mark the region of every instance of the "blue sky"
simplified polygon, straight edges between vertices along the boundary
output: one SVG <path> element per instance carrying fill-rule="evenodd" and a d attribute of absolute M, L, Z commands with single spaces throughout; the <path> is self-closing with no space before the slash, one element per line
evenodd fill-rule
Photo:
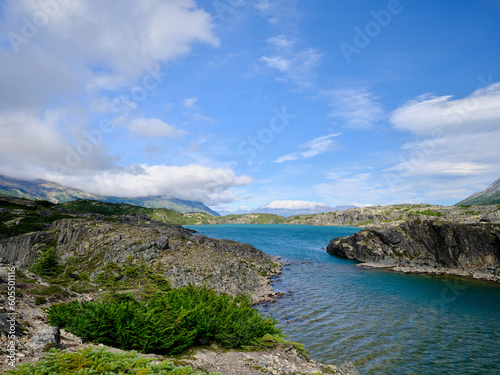
<path fill-rule="evenodd" d="M 103 195 L 139 196 L 160 194 L 201 201 L 216 209 L 256 208 L 276 199 L 324 202 L 331 205 L 413 203 L 453 204 L 500 178 L 500 27 L 500 2 L 494 0 L 444 1 L 252 0 L 195 0 L 91 1 L 76 0 L 8 1 L 0 1 L 0 146 L 0 174 L 20 178 L 43 178 Z"/>

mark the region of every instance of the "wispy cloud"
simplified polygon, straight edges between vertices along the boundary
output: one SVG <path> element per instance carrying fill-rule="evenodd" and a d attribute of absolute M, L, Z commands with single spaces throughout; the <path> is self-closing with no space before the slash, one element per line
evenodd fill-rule
<path fill-rule="evenodd" d="M 403 185 L 423 180 L 429 185 L 435 182 L 437 187 L 434 192 L 450 198 L 449 185 L 470 186 L 469 194 L 479 187 L 484 187 L 497 178 L 500 173 L 500 148 L 497 143 L 500 138 L 500 83 L 491 83 L 481 88 L 464 98 L 454 100 L 452 96 L 435 97 L 427 94 L 410 101 L 391 113 L 389 117 L 394 128 L 398 130 L 408 132 L 416 137 L 415 141 L 402 145 L 398 161 L 384 171 L 393 185 L 393 191 Z M 452 196 L 458 200 L 463 199 L 466 195 L 463 188 Z"/>
<path fill-rule="evenodd" d="M 282 156 L 275 160 L 275 163 L 282 163 L 288 161 L 307 159 L 326 152 L 335 151 L 343 147 L 340 143 L 333 140 L 330 138 L 336 137 L 340 135 L 340 133 L 335 134 L 331 134 L 317 138 L 307 142 L 299 147 L 300 148 L 306 149 L 305 151 L 292 153 Z"/>
<path fill-rule="evenodd" d="M 295 28 L 298 20 L 303 15 L 298 8 L 298 0 L 259 0 L 254 2 L 255 3 L 255 7 L 268 21 L 271 24 L 275 27 Z"/>
<path fill-rule="evenodd" d="M 329 117 L 341 123 L 346 128 L 358 130 L 364 130 L 372 128 L 375 123 L 383 117 L 384 113 L 383 109 L 376 96 L 366 89 L 342 89 L 329 91 L 328 94 L 331 98 L 330 106 L 334 109 L 329 113 Z"/>
<path fill-rule="evenodd" d="M 170 125 L 163 121 L 159 119 L 153 118 L 147 118 L 139 117 L 141 118 L 136 118 L 131 121 L 126 123 L 126 127 L 132 132 L 138 135 L 157 138 L 160 137 L 176 137 L 189 134 L 188 132 L 182 129 L 179 129 L 172 125 Z"/>
<path fill-rule="evenodd" d="M 296 46 L 296 41 L 288 39 L 285 35 L 279 35 L 267 39 L 268 45 L 272 52 L 270 54 L 262 56 L 260 60 L 269 68 L 282 74 L 278 79 L 292 82 L 300 86 L 310 86 L 317 76 L 316 69 L 322 56 L 319 52 L 312 48 L 301 48 Z"/>
<path fill-rule="evenodd" d="M 182 102 L 183 106 L 187 109 L 193 110 L 194 109 L 198 109 L 197 102 L 200 100 L 196 97 L 191 97 L 189 98 L 185 98 Z"/>

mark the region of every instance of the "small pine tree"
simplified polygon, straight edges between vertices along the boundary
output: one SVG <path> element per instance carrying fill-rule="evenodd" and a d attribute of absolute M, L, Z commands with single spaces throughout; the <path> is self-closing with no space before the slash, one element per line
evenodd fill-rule
<path fill-rule="evenodd" d="M 33 272 L 39 275 L 43 276 L 54 277 L 58 275 L 60 271 L 60 267 L 58 258 L 55 250 L 53 247 L 49 247 L 48 249 L 44 251 L 33 265 L 32 268 Z"/>

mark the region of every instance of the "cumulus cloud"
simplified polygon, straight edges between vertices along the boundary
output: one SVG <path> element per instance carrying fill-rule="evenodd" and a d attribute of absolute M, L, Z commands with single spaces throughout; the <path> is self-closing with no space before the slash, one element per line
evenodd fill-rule
<path fill-rule="evenodd" d="M 200 201 L 211 205 L 235 201 L 236 196 L 232 188 L 248 185 L 254 180 L 248 176 L 236 176 L 232 170 L 225 168 L 212 168 L 194 164 L 183 166 L 148 165 L 141 164 L 126 168 L 103 171 L 92 175 L 68 176 L 53 175 L 47 174 L 48 179 L 69 186 L 81 188 L 94 194 L 128 197 L 137 197 L 161 195 L 183 199 Z"/>
<path fill-rule="evenodd" d="M 174 0 L 170 1 L 152 0 L 140 1 L 122 0 L 119 7 L 114 1 L 108 0 L 88 2 L 84 0 L 56 1 L 57 6 L 51 11 L 47 11 L 42 2 L 33 0 L 24 1 L 7 1 L 4 6 L 5 19 L 0 28 L 7 35 L 12 45 L 13 34 L 23 37 L 23 17 L 31 21 L 36 14 L 46 13 L 47 19 L 44 26 L 39 28 L 33 37 L 18 45 L 17 49 L 21 51 L 33 44 L 42 44 L 45 51 L 66 61 L 72 60 L 72 56 L 79 56 L 82 63 L 105 67 L 114 74 L 130 78 L 137 78 L 146 66 L 157 61 L 167 61 L 189 52 L 193 42 L 201 42 L 218 45 L 218 41 L 212 31 L 211 17 L 207 12 L 196 7 L 196 3 L 191 0 Z M 36 39 L 36 43 L 30 39 Z"/>
<path fill-rule="evenodd" d="M 268 45 L 272 52 L 268 55 L 262 56 L 260 60 L 269 68 L 273 70 L 278 71 L 281 75 L 280 79 L 291 81 L 300 86 L 309 86 L 317 75 L 316 70 L 322 55 L 313 48 L 300 48 L 296 46 L 296 42 L 283 35 L 279 35 L 268 39 L 267 40 Z"/>
<path fill-rule="evenodd" d="M 330 134 L 325 136 L 319 137 L 307 142 L 299 147 L 306 149 L 305 151 L 292 153 L 282 156 L 275 160 L 275 163 L 282 163 L 288 161 L 307 159 L 326 152 L 336 151 L 342 147 L 340 143 L 333 140 L 330 138 L 336 137 L 340 135 L 340 133 L 335 134 Z"/>
<path fill-rule="evenodd" d="M 372 128 L 375 123 L 383 117 L 384 112 L 381 105 L 377 100 L 377 97 L 365 89 L 343 89 L 331 91 L 327 94 L 331 97 L 331 105 L 334 109 L 329 113 L 329 117 L 342 123 L 345 128 L 360 130 L 364 130 Z"/>
<path fill-rule="evenodd" d="M 263 206 L 263 207 L 273 209 L 291 209 L 289 210 L 298 209 L 312 209 L 327 206 L 327 204 L 322 202 L 316 202 L 297 200 L 275 200 Z"/>
<path fill-rule="evenodd" d="M 208 204 L 231 202 L 238 198 L 232 189 L 251 183 L 252 179 L 247 176 L 236 176 L 232 170 L 198 165 L 175 166 L 136 164 L 125 167 L 119 164 L 121 155 L 112 155 L 107 146 L 107 134 L 116 130 L 92 122 L 95 117 L 122 115 L 112 123 L 126 127 L 134 134 L 147 137 L 173 137 L 189 134 L 161 119 L 141 117 L 134 113 L 140 101 L 132 96 L 134 87 L 146 90 L 148 95 L 162 79 L 161 68 L 185 55 L 198 43 L 217 47 L 219 42 L 215 34 L 211 15 L 197 6 L 195 0 L 123 0 L 118 4 L 111 0 L 92 1 L 78 0 L 64 1 L 8 0 L 1 3 L 0 34 L 0 82 L 0 125 L 0 174 L 23 179 L 42 178 L 98 194 L 132 197 L 148 195 L 162 195 L 202 201 Z M 189 109 L 195 109 L 197 98 L 187 98 L 183 104 Z M 117 103 L 127 112 L 128 116 L 116 110 Z M 36 28 L 27 24 L 37 22 Z"/>

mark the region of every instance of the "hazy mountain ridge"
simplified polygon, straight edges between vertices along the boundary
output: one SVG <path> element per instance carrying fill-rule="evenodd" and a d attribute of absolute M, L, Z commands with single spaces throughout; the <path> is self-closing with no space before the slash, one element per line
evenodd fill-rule
<path fill-rule="evenodd" d="M 175 198 L 169 198 L 162 196 L 153 196 L 132 198 L 104 196 L 88 193 L 82 190 L 70 188 L 48 181 L 39 179 L 31 181 L 9 178 L 4 176 L 0 176 L 0 195 L 35 200 L 47 200 L 54 203 L 62 203 L 80 199 L 86 199 L 103 201 L 113 203 L 124 203 L 143 207 L 156 208 L 165 208 L 177 211 L 181 213 L 194 212 L 203 212 L 211 215 L 218 216 L 219 214 L 206 206 L 201 202 L 184 200 Z"/>
<path fill-rule="evenodd" d="M 463 200 L 455 205 L 483 205 L 500 204 L 500 178 L 499 178 L 486 188 L 480 191 L 475 193 Z"/>
<path fill-rule="evenodd" d="M 250 214 L 267 214 L 276 215 L 284 217 L 289 217 L 299 215 L 321 214 L 322 213 L 333 212 L 345 210 L 356 207 L 351 205 L 333 207 L 324 203 L 320 202 L 294 201 L 280 201 L 276 200 L 252 210 L 246 210 L 228 211 L 224 210 L 218 212 L 223 216 L 243 215 Z"/>

